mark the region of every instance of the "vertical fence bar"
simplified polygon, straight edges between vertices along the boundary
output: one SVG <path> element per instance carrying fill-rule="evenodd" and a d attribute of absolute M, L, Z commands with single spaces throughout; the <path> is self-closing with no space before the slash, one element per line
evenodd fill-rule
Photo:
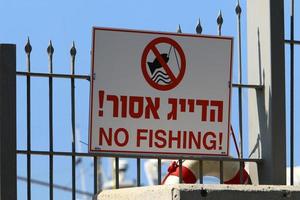
<path fill-rule="evenodd" d="M 158 183 L 156 184 L 160 185 L 161 183 L 161 158 L 158 158 L 158 169 L 157 167 L 158 173 Z"/>
<path fill-rule="evenodd" d="M 242 11 L 240 5 L 238 0 L 238 2 L 235 10 L 237 17 L 237 29 L 238 35 L 237 33 L 238 41 L 238 57 L 237 55 L 238 61 L 238 74 L 239 84 L 242 84 L 242 64 L 241 45 L 241 13 Z M 242 93 L 242 89 L 240 86 L 238 89 L 238 98 L 239 116 L 239 123 L 240 141 L 240 148 L 239 146 L 240 152 L 240 158 L 243 158 L 243 112 Z"/>
<path fill-rule="evenodd" d="M 17 178 L 16 171 L 17 173 L 16 164 L 16 45 L 12 44 L 0 44 L 0 199 L 3 200 L 17 199 Z"/>
<path fill-rule="evenodd" d="M 201 160 L 199 160 L 199 183 L 202 184 L 203 184 L 203 161 Z"/>
<path fill-rule="evenodd" d="M 219 14 L 217 18 L 218 31 L 218 35 L 221 36 L 222 34 L 222 29 L 223 19 L 221 10 L 220 9 Z M 223 184 L 223 161 L 220 161 L 220 170 L 219 168 L 220 172 L 219 170 L 220 178 L 220 184 Z"/>
<path fill-rule="evenodd" d="M 27 89 L 26 94 L 27 92 L 27 151 L 30 152 L 31 150 L 31 84 L 30 75 L 28 74 L 26 78 Z M 27 155 L 27 200 L 30 200 L 31 198 L 31 156 L 29 152 Z M 27 43 L 25 47 L 25 51 L 27 55 L 27 72 L 30 72 L 31 70 L 31 61 L 30 56 L 32 49 L 29 38 L 28 39 Z"/>
<path fill-rule="evenodd" d="M 141 182 L 140 178 L 141 164 L 141 159 L 139 158 L 136 159 L 137 163 L 137 175 L 136 173 L 137 177 L 137 185 L 138 187 L 142 184 L 139 182 Z"/>
<path fill-rule="evenodd" d="M 118 189 L 119 189 L 120 185 L 119 184 L 119 157 L 116 157 L 115 160 L 115 173 L 114 171 L 115 177 L 115 188 Z"/>
<path fill-rule="evenodd" d="M 94 174 L 93 178 L 94 184 L 94 195 L 96 195 L 98 191 L 97 188 L 98 190 L 98 177 L 97 179 L 98 175 L 97 177 L 98 173 L 97 158 L 96 156 L 92 157 L 94 158 L 93 161 L 93 165 L 94 171 L 93 176 Z"/>
<path fill-rule="evenodd" d="M 237 154 L 238 157 L 240 158 L 241 157 L 240 154 L 238 147 L 237 142 L 234 131 L 232 126 L 231 124 L 230 130 L 233 140 L 234 144 Z"/>
<path fill-rule="evenodd" d="M 75 200 L 76 200 L 76 158 L 75 154 L 76 150 L 75 141 L 76 141 L 76 137 L 75 132 L 76 134 L 75 119 L 75 81 L 74 77 L 71 77 L 71 109 L 72 133 L 72 199 Z M 71 55 L 71 74 L 74 75 L 75 73 L 75 60 L 76 50 L 74 42 L 73 43 L 70 53 Z"/>
<path fill-rule="evenodd" d="M 240 161 L 239 164 L 240 164 L 239 168 L 240 178 L 240 184 L 243 184 L 243 176 L 244 162 Z"/>
<path fill-rule="evenodd" d="M 224 183 L 223 176 L 224 178 L 223 173 L 223 162 L 224 161 L 220 160 L 220 173 L 219 171 L 220 175 L 220 184 L 223 184 Z"/>
<path fill-rule="evenodd" d="M 179 161 L 179 183 L 182 183 L 182 159 L 179 159 L 178 163 Z M 180 24 L 178 26 L 177 33 L 182 33 L 182 30 Z"/>
<path fill-rule="evenodd" d="M 238 78 L 239 84 L 242 84 L 242 56 L 241 49 L 242 51 L 241 42 L 241 14 L 242 10 L 239 3 L 239 0 L 238 1 L 235 10 L 237 17 L 237 30 L 238 44 L 237 42 L 238 48 L 238 57 L 237 55 L 238 63 Z M 238 101 L 239 121 L 240 144 L 239 149 L 239 158 L 243 158 L 243 104 L 242 93 L 243 91 L 241 87 L 239 87 L 238 90 Z M 240 163 L 240 167 L 239 171 L 240 175 L 240 184 L 242 184 L 243 180 L 243 175 L 242 171 L 243 167 L 243 163 L 241 161 Z"/>
<path fill-rule="evenodd" d="M 102 169 L 101 171 L 102 167 L 102 162 L 101 157 L 98 157 L 97 160 L 97 188 L 98 192 L 102 191 Z"/>
<path fill-rule="evenodd" d="M 182 159 L 179 159 L 179 183 L 182 183 Z"/>
<path fill-rule="evenodd" d="M 203 161 L 201 160 L 198 161 L 199 163 L 198 162 L 199 166 L 199 170 L 198 168 L 199 172 L 199 183 L 202 184 L 203 184 Z M 198 34 L 202 34 L 203 28 L 202 29 L 200 18 L 199 18 L 196 28 L 196 33 Z"/>
<path fill-rule="evenodd" d="M 53 200 L 53 78 L 51 77 L 49 77 L 49 149 L 50 153 L 49 158 L 49 198 L 51 200 Z M 52 47 L 51 40 L 50 43 L 47 49 L 47 51 L 49 59 L 49 73 L 52 74 L 53 72 L 53 58 L 54 48 Z"/>
<path fill-rule="evenodd" d="M 291 5 L 290 24 L 290 40 L 292 41 L 290 44 L 290 131 L 291 129 L 290 136 L 290 185 L 294 185 L 294 42 L 293 44 L 294 38 L 294 0 L 291 0 Z"/>

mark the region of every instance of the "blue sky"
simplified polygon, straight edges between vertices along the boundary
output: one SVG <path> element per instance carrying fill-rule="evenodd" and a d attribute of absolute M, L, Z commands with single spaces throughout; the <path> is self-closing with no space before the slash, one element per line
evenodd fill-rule
<path fill-rule="evenodd" d="M 222 10 L 224 21 L 222 33 L 227 36 L 236 36 L 236 20 L 235 9 L 236 1 L 213 0 L 207 1 L 199 1 L 193 0 L 187 1 L 171 0 L 161 1 L 157 0 L 149 1 L 127 0 L 129 1 L 114 0 L 108 1 L 84 0 L 54 0 L 50 1 L 30 0 L 25 1 L 19 0 L 0 0 L 0 22 L 1 26 L 0 37 L 0 43 L 17 43 L 17 71 L 26 71 L 26 57 L 24 53 L 24 46 L 29 36 L 33 49 L 32 54 L 32 72 L 48 72 L 48 57 L 46 50 L 50 39 L 54 47 L 54 73 L 70 73 L 70 60 L 69 51 L 73 40 L 77 48 L 76 65 L 76 74 L 89 74 L 90 68 L 90 58 L 92 26 L 123 28 L 175 32 L 179 23 L 184 33 L 195 33 L 195 27 L 198 19 L 201 19 L 204 34 L 217 35 L 216 19 L 220 9 Z M 59 151 L 71 151 L 70 95 L 70 81 L 54 79 L 54 150 Z M 32 80 L 32 134 L 32 150 L 48 150 L 48 80 L 36 78 Z M 88 81 L 81 80 L 76 82 L 76 127 L 80 129 L 82 141 L 87 142 L 89 85 Z M 17 111 L 18 149 L 26 149 L 26 83 L 25 78 L 19 77 L 17 84 Z M 55 157 L 54 174 L 55 183 L 71 187 L 71 158 Z M 48 157 L 32 156 L 32 178 L 48 181 Z M 247 63 L 246 56 L 246 0 L 241 1 L 242 12 L 243 52 L 244 81 L 246 84 L 246 69 Z M 88 191 L 93 191 L 91 162 L 89 158 L 85 158 L 82 165 L 85 170 Z M 48 196 L 48 188 L 33 186 L 32 199 L 39 199 L 40 195 L 44 194 L 46 200 Z M 18 174 L 26 176 L 26 156 L 18 156 Z M 232 106 L 232 122 L 237 135 L 238 132 L 237 106 Z M 26 192 L 26 184 L 18 181 L 18 196 L 25 200 Z M 129 178 L 135 179 L 135 160 L 130 158 Z M 70 199 L 70 193 L 55 191 L 56 198 L 63 199 Z M 105 172 L 110 176 L 110 161 L 103 159 Z M 246 102 L 244 100 L 244 132 L 247 133 Z M 289 86 L 289 56 L 286 60 L 287 74 L 287 89 Z M 233 79 L 237 83 L 237 60 L 234 64 Z M 288 38 L 289 26 L 288 12 L 286 12 L 286 38 Z M 233 91 L 233 105 L 237 105 L 237 90 Z M 289 1 L 285 1 L 285 10 L 289 11 Z M 142 183 L 147 184 L 144 174 L 142 174 Z M 299 16 L 296 15 L 295 24 L 299 24 Z M 299 28 L 296 28 L 296 38 L 299 38 Z M 299 125 L 295 122 L 295 131 L 299 131 Z M 87 152 L 87 146 L 82 145 L 82 151 Z M 237 55 L 236 40 L 235 41 L 234 55 Z M 299 102 L 299 95 L 295 95 L 295 102 Z M 299 119 L 299 114 L 295 111 L 295 119 Z M 245 158 L 248 154 L 247 148 L 244 148 Z M 299 55 L 299 47 L 296 47 L 296 54 Z M 300 6 L 297 0 L 295 8 Z M 299 66 L 299 59 L 294 62 Z M 289 51 L 287 46 L 286 50 L 287 56 Z M 246 139 L 243 146 L 247 146 Z M 81 188 L 79 180 L 77 186 Z M 300 70 L 296 69 L 296 75 Z M 244 91 L 244 97 L 248 97 Z M 299 136 L 295 138 L 299 141 Z M 298 110 L 299 106 L 294 107 Z"/>

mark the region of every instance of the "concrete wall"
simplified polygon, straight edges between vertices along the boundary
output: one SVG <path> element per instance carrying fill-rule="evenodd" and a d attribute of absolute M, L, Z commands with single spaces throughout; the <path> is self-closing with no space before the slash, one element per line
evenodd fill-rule
<path fill-rule="evenodd" d="M 264 90 L 248 90 L 248 106 L 249 150 L 251 158 L 263 158 L 262 164 L 258 166 L 258 172 L 256 166 L 250 166 L 250 174 L 254 183 L 258 184 L 278 184 L 284 185 L 286 180 L 285 176 L 286 166 L 286 141 L 285 112 L 285 84 L 284 39 L 284 8 L 283 0 L 271 1 L 273 0 L 251 0 L 247 2 L 247 30 L 248 84 L 260 84 L 264 85 Z"/>
<path fill-rule="evenodd" d="M 98 195 L 95 199 L 100 200 L 163 200 L 208 200 L 276 200 L 300 200 L 300 186 L 273 186 L 261 185 L 257 186 L 249 185 L 205 185 L 195 184 L 191 185 L 185 184 L 180 185 L 164 186 L 162 185 L 158 186 L 154 186 L 134 188 L 112 190 L 108 190 L 104 191 Z"/>

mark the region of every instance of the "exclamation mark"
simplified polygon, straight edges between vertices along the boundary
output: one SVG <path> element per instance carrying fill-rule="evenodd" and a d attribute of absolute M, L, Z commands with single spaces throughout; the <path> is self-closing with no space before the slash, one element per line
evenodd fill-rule
<path fill-rule="evenodd" d="M 221 131 L 219 134 L 219 150 L 223 149 L 222 148 L 222 146 L 223 134 Z"/>
<path fill-rule="evenodd" d="M 99 90 L 99 110 L 98 115 L 99 117 L 103 117 L 103 111 L 104 97 L 104 91 L 103 90 Z"/>

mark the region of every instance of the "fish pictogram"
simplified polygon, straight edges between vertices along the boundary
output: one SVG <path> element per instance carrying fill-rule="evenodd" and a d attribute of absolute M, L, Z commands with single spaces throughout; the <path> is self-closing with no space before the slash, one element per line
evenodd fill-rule
<path fill-rule="evenodd" d="M 164 71 L 161 64 L 157 58 L 155 58 L 153 62 L 147 62 L 149 69 L 151 73 L 151 79 L 155 82 L 157 83 L 161 81 L 162 82 L 166 84 L 168 84 L 172 81 L 171 80 L 168 74 L 164 72 Z M 169 55 L 165 53 L 160 54 L 165 63 L 168 63 L 169 59 Z"/>

